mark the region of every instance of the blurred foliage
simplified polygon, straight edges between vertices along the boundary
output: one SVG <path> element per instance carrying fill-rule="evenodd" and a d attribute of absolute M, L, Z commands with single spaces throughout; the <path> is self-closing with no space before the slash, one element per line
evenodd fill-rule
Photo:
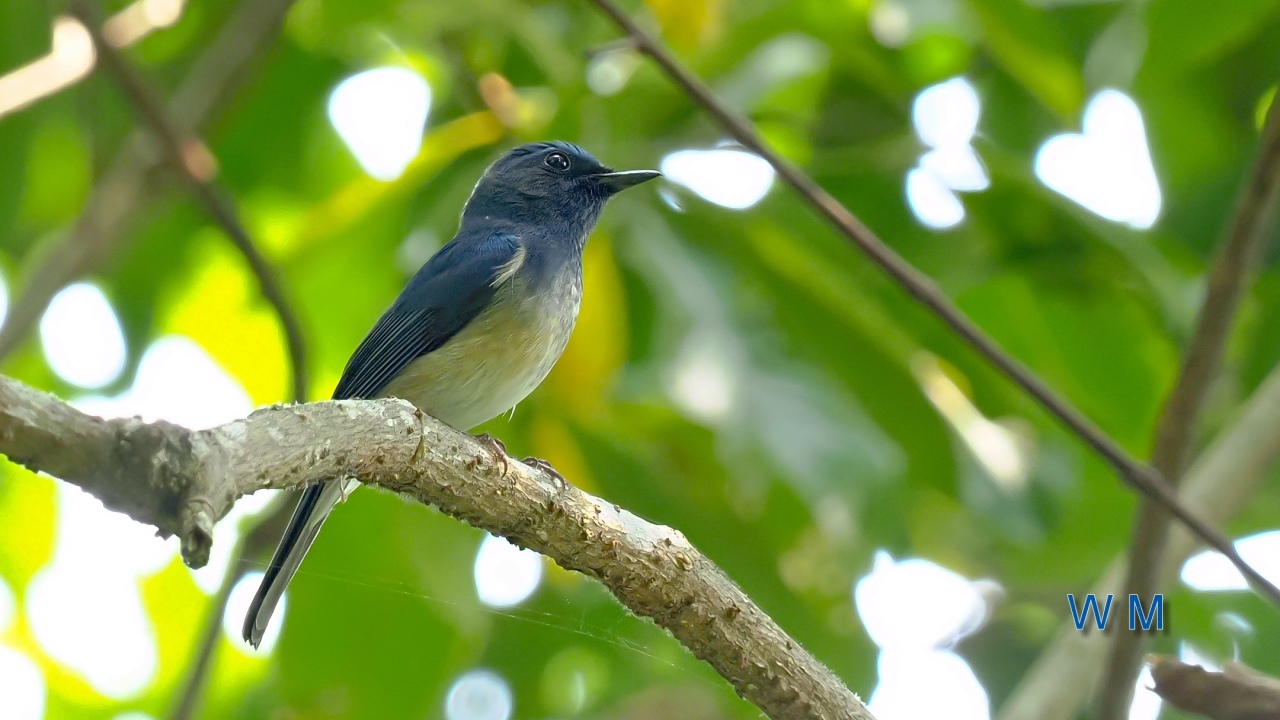
<path fill-rule="evenodd" d="M 1135 501 L 1108 469 L 887 280 L 782 187 L 745 212 L 725 210 L 671 184 L 618 198 L 589 246 L 584 310 L 571 346 L 548 382 L 513 414 L 485 425 L 517 455 L 545 456 L 575 482 L 649 519 L 678 527 L 787 629 L 865 697 L 874 686 L 876 650 L 857 619 L 850 590 L 877 550 L 928 558 L 970 577 L 993 577 L 1008 596 L 984 630 L 961 646 L 998 708 L 1067 612 L 1064 593 L 1084 591 L 1128 539 Z M 1259 111 L 1280 74 L 1280 0 L 1097 2 L 1065 0 L 894 0 L 910 24 L 890 48 L 870 31 L 886 0 L 649 0 L 630 4 L 718 91 L 897 250 L 930 275 L 990 333 L 1134 453 L 1145 456 L 1203 288 L 1201 279 L 1256 141 Z M 207 136 L 249 224 L 283 274 L 309 336 L 314 398 L 328 396 L 350 352 L 431 248 L 449 237 L 477 175 L 504 147 L 533 138 L 569 138 L 618 168 L 652 167 L 674 149 L 715 146 L 722 134 L 648 62 L 634 62 L 620 91 L 604 97 L 588 87 L 589 52 L 617 39 L 613 29 L 584 1 L 299 0 L 274 48 L 216 120 Z M 510 611 L 485 610 L 476 599 L 471 570 L 481 533 L 389 495 L 362 490 L 336 514 L 292 588 L 284 634 L 273 656 L 249 659 L 224 638 L 208 695 L 205 718 L 439 717 L 451 679 L 480 664 L 512 682 L 517 717 L 750 718 L 758 714 L 659 629 L 629 616 L 598 585 L 553 569 L 533 599 Z M 185 195 L 171 190 L 147 208 L 119 260 L 96 275 L 122 317 L 132 369 L 150 340 L 171 332 L 192 337 L 261 404 L 285 400 L 288 367 L 278 329 L 242 261 Z M 64 233 L 134 122 L 115 85 L 97 76 L 0 121 L 0 266 L 15 285 L 35 247 Z M 1142 109 L 1165 209 L 1147 232 L 1108 223 L 1042 186 L 1032 172 L 1035 149 L 1053 133 L 1077 131 L 1085 101 L 1104 86 L 1127 91 Z M 983 103 L 976 148 L 992 177 L 989 191 L 963 195 L 968 218 L 955 230 L 932 232 L 913 218 L 902 187 L 923 148 L 911 128 L 911 100 L 920 89 L 959 74 L 972 80 Z M 382 64 L 409 65 L 427 76 L 434 96 L 422 152 L 401 180 L 384 184 L 365 176 L 327 122 L 327 93 L 346 75 Z M 112 703 L 46 657 L 21 624 L 7 637 L 41 659 L 49 684 L 49 718 L 108 718 L 128 708 L 164 715 L 183 677 L 207 601 L 178 564 L 147 580 L 143 589 L 159 643 L 162 669 L 143 696 Z M 1280 358 L 1280 273 L 1273 248 L 1246 303 L 1206 420 L 1209 437 Z M 1009 419 L 1034 452 L 1026 486 L 1010 489 L 993 479 L 926 396 L 917 370 L 926 351 L 988 418 Z M 1234 611 L 1256 628 L 1238 647 L 1244 662 L 1280 674 L 1276 611 L 1240 594 L 1200 595 L 1181 589 L 1170 598 L 1172 631 L 1154 640 L 1166 652 L 1183 639 L 1229 657 L 1232 643 L 1215 618 Z M 7 466 L 0 487 L 0 576 L 19 594 L 54 549 L 53 483 Z M 148 37 L 130 55 L 171 88 L 235 2 L 192 0 L 178 25 Z M 0 2 L 0 68 L 14 68 L 48 51 L 49 3 Z M 710 352 L 732 383 L 730 411 L 709 418 L 677 402 L 673 376 L 690 353 Z M 479 79 L 493 72 L 511 81 L 520 110 L 516 127 L 504 127 L 487 108 Z M 6 372 L 69 397 L 77 394 L 44 367 L 34 340 L 8 361 Z M 1280 489 L 1272 477 L 1233 534 L 1274 528 Z M 777 60 L 798 44 L 816 50 L 794 73 Z"/>

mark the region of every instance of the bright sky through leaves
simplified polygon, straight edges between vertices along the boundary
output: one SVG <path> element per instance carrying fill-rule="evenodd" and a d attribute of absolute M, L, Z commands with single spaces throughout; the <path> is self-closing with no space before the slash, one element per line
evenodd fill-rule
<path fill-rule="evenodd" d="M 0 708 L 4 713 L 5 720 L 41 720 L 44 716 L 47 690 L 44 677 L 39 667 L 21 651 L 0 645 Z"/>
<path fill-rule="evenodd" d="M 1091 99 L 1084 112 L 1082 133 L 1056 134 L 1042 145 L 1035 159 L 1035 174 L 1049 187 L 1104 218 L 1140 229 L 1150 228 L 1159 216 L 1162 200 L 1147 141 L 1142 115 L 1132 98 L 1117 90 L 1110 89 L 1100 92 Z"/>
<path fill-rule="evenodd" d="M 446 697 L 445 712 L 445 720 L 508 720 L 512 717 L 513 705 L 513 698 L 510 686 L 501 675 L 486 669 L 476 669 L 468 672 L 459 677 L 450 688 Z"/>
<path fill-rule="evenodd" d="M 40 337 L 45 356 L 51 368 L 65 382 L 85 388 L 98 388 L 113 382 L 125 368 L 125 342 L 119 322 L 107 298 L 97 286 L 82 282 L 70 285 L 59 292 L 50 303 L 40 322 Z"/>
<path fill-rule="evenodd" d="M 1194 555 L 1185 562 L 1181 571 L 1181 581 L 1189 587 L 1204 592 L 1247 591 L 1248 584 L 1242 574 L 1219 551 L 1205 550 Z M 1273 583 L 1280 583 L 1280 530 L 1272 530 L 1243 538 L 1235 542 L 1238 552 L 1266 578 Z"/>
<path fill-rule="evenodd" d="M 927 560 L 916 558 L 897 561 L 884 550 L 877 551 L 872 572 L 858 581 L 853 592 L 857 612 L 872 640 L 879 646 L 878 683 L 869 703 L 878 720 L 920 720 L 943 716 L 968 720 L 989 720 L 988 696 L 966 661 L 949 649 L 956 641 L 980 628 L 988 613 L 985 587 Z"/>
<path fill-rule="evenodd" d="M 263 578 L 263 572 L 255 571 L 244 574 L 232 589 L 222 620 L 223 632 L 232 645 L 242 653 L 250 655 L 266 655 L 271 653 L 277 643 L 288 615 L 287 608 L 289 595 L 287 591 L 281 595 L 275 611 L 257 649 L 243 642 L 241 632 L 245 618 L 253 598 Z"/>
<path fill-rule="evenodd" d="M 663 158 L 659 169 L 667 179 L 688 188 L 707 201 L 732 209 L 746 209 L 756 204 L 766 195 L 773 183 L 774 171 L 765 160 L 748 151 L 726 148 L 717 148 L 708 150 L 683 150 L 672 153 Z"/>
<path fill-rule="evenodd" d="M 543 567 L 542 556 L 531 550 L 519 548 L 505 539 L 486 534 L 477 552 L 474 573 L 477 594 L 481 602 L 492 607 L 510 607 L 521 603 L 534 593 L 542 579 Z"/>
<path fill-rule="evenodd" d="M 977 192 L 987 189 L 989 182 L 985 169 L 970 143 L 977 130 L 981 105 L 976 89 L 966 78 L 958 77 L 926 88 L 917 95 L 912 108 L 912 120 L 917 136 L 928 148 L 921 157 L 917 166 L 908 172 L 905 188 L 908 203 L 919 221 L 932 229 L 946 229 L 957 226 L 965 218 L 965 210 L 956 192 Z"/>
<path fill-rule="evenodd" d="M 336 86 L 329 98 L 328 113 L 332 125 L 365 171 L 377 180 L 392 181 L 399 177 L 419 151 L 431 101 L 431 91 L 425 79 L 413 70 L 400 67 L 384 67 L 365 71 L 347 78 Z"/>

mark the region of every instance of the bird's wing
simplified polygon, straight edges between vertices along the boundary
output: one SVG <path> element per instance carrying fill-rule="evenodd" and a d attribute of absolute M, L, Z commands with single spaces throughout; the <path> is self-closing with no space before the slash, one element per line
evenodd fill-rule
<path fill-rule="evenodd" d="M 334 399 L 370 398 L 378 396 L 383 388 L 414 360 L 442 346 L 487 307 L 498 287 L 518 270 L 526 252 L 517 237 L 501 234 L 457 237 L 422 268 L 353 354 L 333 395 Z M 333 507 L 355 485 L 344 479 L 332 479 L 306 488 L 268 567 L 247 614 L 243 628 L 243 638 L 257 648 L 279 600 Z"/>
<path fill-rule="evenodd" d="M 412 279 L 394 305 L 382 317 L 352 356 L 333 395 L 334 399 L 373 398 L 412 361 L 440 347 L 461 330 L 487 306 L 496 291 L 496 282 L 514 263 L 521 261 L 525 251 L 518 238 L 505 234 L 489 234 L 482 237 L 459 237 L 444 248 Z"/>

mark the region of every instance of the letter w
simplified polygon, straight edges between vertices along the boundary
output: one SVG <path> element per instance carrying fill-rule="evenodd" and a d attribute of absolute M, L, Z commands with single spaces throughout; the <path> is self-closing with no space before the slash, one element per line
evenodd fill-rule
<path fill-rule="evenodd" d="M 1113 599 L 1113 595 L 1108 594 L 1104 608 L 1100 613 L 1096 596 L 1090 592 L 1085 598 L 1082 608 L 1078 608 L 1074 595 L 1068 593 L 1068 601 L 1075 626 L 1077 630 L 1084 630 L 1087 614 L 1092 613 L 1097 630 L 1103 630 L 1107 622 Z"/>

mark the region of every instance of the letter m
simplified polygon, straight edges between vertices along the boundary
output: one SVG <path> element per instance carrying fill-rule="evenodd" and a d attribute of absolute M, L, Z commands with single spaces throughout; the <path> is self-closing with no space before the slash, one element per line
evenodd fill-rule
<path fill-rule="evenodd" d="M 1098 602 L 1095 595 L 1091 593 L 1085 596 L 1082 608 L 1078 608 L 1073 594 L 1068 594 L 1068 600 L 1074 624 L 1077 630 L 1083 630 L 1086 623 L 1087 615 L 1091 613 L 1094 619 L 1095 626 L 1099 630 L 1103 630 L 1108 619 L 1113 599 L 1113 595 L 1108 594 L 1104 608 L 1100 612 Z"/>
<path fill-rule="evenodd" d="M 1142 604 L 1138 595 L 1131 594 L 1129 600 L 1129 629 L 1134 631 L 1139 624 L 1143 631 L 1150 631 L 1154 620 L 1155 630 L 1163 630 L 1164 611 L 1162 594 L 1155 594 L 1152 599 L 1149 611 L 1145 612 Z"/>

